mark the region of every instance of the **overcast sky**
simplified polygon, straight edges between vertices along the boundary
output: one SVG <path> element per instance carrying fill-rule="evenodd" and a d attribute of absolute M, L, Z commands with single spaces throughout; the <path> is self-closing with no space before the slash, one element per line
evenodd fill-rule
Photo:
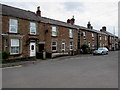
<path fill-rule="evenodd" d="M 66 19 L 71 19 L 74 14 L 75 20 L 75 24 L 82 26 L 86 26 L 89 20 L 93 26 L 94 29 L 99 30 L 100 30 L 102 26 L 106 26 L 108 31 L 114 34 L 114 26 L 115 28 L 115 33 L 117 36 L 118 32 L 118 1 L 120 0 L 48 0 L 18 0 L 20 1 L 14 0 L 1 0 L 0 3 L 8 5 L 19 8 L 31 11 L 36 12 L 37 6 L 40 6 L 41 12 L 43 17 L 46 17 L 62 21 L 66 22 L 68 20 Z"/>

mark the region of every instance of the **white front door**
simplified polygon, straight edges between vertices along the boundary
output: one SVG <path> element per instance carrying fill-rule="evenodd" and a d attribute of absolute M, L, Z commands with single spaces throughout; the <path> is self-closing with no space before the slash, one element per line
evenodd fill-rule
<path fill-rule="evenodd" d="M 31 42 L 30 45 L 30 56 L 36 56 L 36 46 L 35 42 Z"/>

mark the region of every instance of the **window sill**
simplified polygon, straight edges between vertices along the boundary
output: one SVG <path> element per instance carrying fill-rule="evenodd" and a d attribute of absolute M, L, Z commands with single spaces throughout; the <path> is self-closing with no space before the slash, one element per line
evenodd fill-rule
<path fill-rule="evenodd" d="M 57 36 L 50 36 L 53 37 L 59 37 Z"/>
<path fill-rule="evenodd" d="M 57 53 L 57 51 L 55 50 L 53 50 L 52 53 Z"/>
<path fill-rule="evenodd" d="M 21 34 L 17 32 L 18 33 L 10 32 L 6 32 L 9 34 Z"/>
<path fill-rule="evenodd" d="M 27 34 L 30 36 L 38 36 L 38 34 Z"/>
<path fill-rule="evenodd" d="M 18 56 L 22 54 L 20 53 L 16 54 L 10 54 L 10 56 Z"/>

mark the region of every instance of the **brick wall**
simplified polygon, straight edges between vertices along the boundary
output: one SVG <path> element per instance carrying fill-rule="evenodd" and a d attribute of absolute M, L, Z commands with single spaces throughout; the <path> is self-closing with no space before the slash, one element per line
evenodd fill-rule
<path fill-rule="evenodd" d="M 85 30 L 80 30 L 81 36 L 80 42 L 82 46 L 84 44 L 89 45 L 90 42 L 90 48 L 93 49 L 97 48 L 97 34 L 93 32 L 90 32 Z M 86 39 L 83 38 L 83 32 L 86 32 Z M 94 34 L 94 39 L 92 39 L 92 33 Z"/>

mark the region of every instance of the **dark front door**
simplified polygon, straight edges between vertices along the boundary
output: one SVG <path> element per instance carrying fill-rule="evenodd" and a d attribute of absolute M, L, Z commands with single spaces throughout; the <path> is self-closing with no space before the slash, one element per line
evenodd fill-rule
<path fill-rule="evenodd" d="M 44 50 L 44 44 L 39 44 L 39 52 L 43 52 Z"/>

